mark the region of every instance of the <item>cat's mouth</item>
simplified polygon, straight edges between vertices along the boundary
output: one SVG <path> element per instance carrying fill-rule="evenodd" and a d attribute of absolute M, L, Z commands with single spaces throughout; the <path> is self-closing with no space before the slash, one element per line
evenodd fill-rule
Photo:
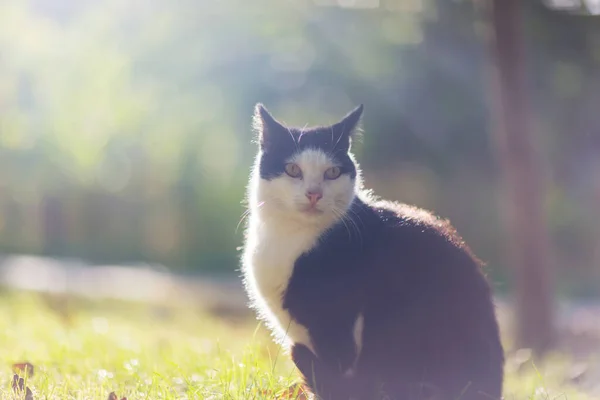
<path fill-rule="evenodd" d="M 324 211 L 314 206 L 308 205 L 304 205 L 306 206 L 301 207 L 301 212 L 308 215 L 320 215 L 324 213 Z"/>

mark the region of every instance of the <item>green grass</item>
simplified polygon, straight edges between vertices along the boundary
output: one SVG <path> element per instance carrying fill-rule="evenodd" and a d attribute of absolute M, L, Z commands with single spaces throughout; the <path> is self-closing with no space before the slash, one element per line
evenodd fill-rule
<path fill-rule="evenodd" d="M 116 301 L 96 301 L 3 291 L 0 295 L 0 375 L 0 399 L 25 398 L 14 394 L 11 385 L 13 374 L 12 363 L 29 361 L 35 366 L 34 374 L 25 384 L 33 390 L 34 399 L 107 399 L 110 392 L 129 399 L 272 399 L 299 379 L 288 359 L 271 341 L 265 330 L 252 319 L 225 320 L 210 316 L 198 306 L 160 307 Z M 548 383 L 532 369 L 526 373 L 509 372 L 506 384 L 506 399 L 589 399 L 570 388 L 557 386 L 555 377 Z"/>

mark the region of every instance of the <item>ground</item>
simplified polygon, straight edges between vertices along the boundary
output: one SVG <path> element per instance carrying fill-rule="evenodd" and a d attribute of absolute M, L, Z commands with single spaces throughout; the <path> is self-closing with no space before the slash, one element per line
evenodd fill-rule
<path fill-rule="evenodd" d="M 176 302 L 159 306 L 123 300 L 90 300 L 62 294 L 42 294 L 4 289 L 0 294 L 0 346 L 4 364 L 0 371 L 0 399 L 25 398 L 25 394 L 15 395 L 11 384 L 16 370 L 25 380 L 23 387 L 29 387 L 34 399 L 108 399 L 111 392 L 128 399 L 290 399 L 296 397 L 287 390 L 298 381 L 296 372 L 287 358 L 270 339 L 265 329 L 258 324 L 251 315 L 231 315 L 225 318 L 212 315 L 199 305 Z M 522 351 L 508 356 L 505 399 L 592 399 L 571 386 L 574 364 L 559 356 L 545 367 L 534 368 L 526 353 Z M 27 361 L 34 367 L 34 374 L 29 378 L 22 368 Z"/>

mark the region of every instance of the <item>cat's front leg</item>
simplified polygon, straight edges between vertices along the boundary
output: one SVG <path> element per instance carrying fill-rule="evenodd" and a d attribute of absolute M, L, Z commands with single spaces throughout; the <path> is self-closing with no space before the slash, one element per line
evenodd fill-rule
<path fill-rule="evenodd" d="M 300 344 L 294 344 L 291 353 L 293 362 L 303 377 L 305 383 L 315 395 L 321 395 L 328 390 L 328 384 L 331 384 L 332 376 L 326 367 L 307 346 Z"/>
<path fill-rule="evenodd" d="M 342 376 L 325 364 L 307 347 L 301 344 L 297 344 L 292 347 L 292 358 L 295 365 L 303 376 L 305 383 L 318 398 L 320 400 L 359 400 L 357 393 L 354 389 L 354 380 Z"/>

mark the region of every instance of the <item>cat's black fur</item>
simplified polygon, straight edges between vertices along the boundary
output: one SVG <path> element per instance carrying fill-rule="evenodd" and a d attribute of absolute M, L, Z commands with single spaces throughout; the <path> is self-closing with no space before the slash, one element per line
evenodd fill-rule
<path fill-rule="evenodd" d="M 308 328 L 316 355 L 303 345 L 292 347 L 293 360 L 312 390 L 325 400 L 380 399 L 412 400 L 430 398 L 441 399 L 488 400 L 501 398 L 504 358 L 490 288 L 481 270 L 481 264 L 451 225 L 426 211 L 406 205 L 376 201 L 365 195 L 358 195 L 345 216 L 352 221 L 338 222 L 321 237 L 317 246 L 297 259 L 293 272 L 283 296 L 284 307 L 296 321 Z M 295 146 L 315 146 L 334 153 L 335 131 L 330 127 L 310 130 L 300 139 L 301 129 L 290 129 L 289 133 L 297 140 L 270 144 L 260 163 L 260 172 L 265 180 L 283 173 L 283 159 L 296 150 Z M 353 325 L 359 312 L 364 315 L 363 342 L 354 377 L 344 377 L 341 373 L 351 367 L 357 352 L 353 337 Z M 343 142 L 342 151 L 335 155 L 345 160 L 346 173 L 356 175 L 355 166 L 347 155 L 349 142 Z M 274 122 L 271 129 L 278 129 Z M 267 125 L 269 116 L 264 116 Z"/>
<path fill-rule="evenodd" d="M 310 383 L 313 379 L 311 368 L 317 368 L 315 388 L 323 398 L 348 399 L 346 395 L 338 396 L 337 392 L 356 394 L 381 389 L 394 399 L 409 399 L 408 393 L 420 383 L 432 384 L 447 399 L 452 399 L 463 393 L 462 399 L 500 399 L 503 378 L 503 354 L 489 288 L 480 270 L 479 263 L 449 224 L 422 211 L 405 205 L 369 204 L 357 198 L 348 213 L 354 224 L 340 222 L 323 236 L 318 247 L 298 259 L 284 297 L 284 306 L 297 321 L 308 328 L 317 354 L 316 358 L 305 348 L 292 349 L 294 361 Z M 352 334 L 353 324 L 359 312 L 364 312 L 363 348 L 358 361 L 355 380 L 341 377 L 341 372 L 349 368 L 356 354 Z M 367 394 L 356 398 L 372 399 Z"/>

